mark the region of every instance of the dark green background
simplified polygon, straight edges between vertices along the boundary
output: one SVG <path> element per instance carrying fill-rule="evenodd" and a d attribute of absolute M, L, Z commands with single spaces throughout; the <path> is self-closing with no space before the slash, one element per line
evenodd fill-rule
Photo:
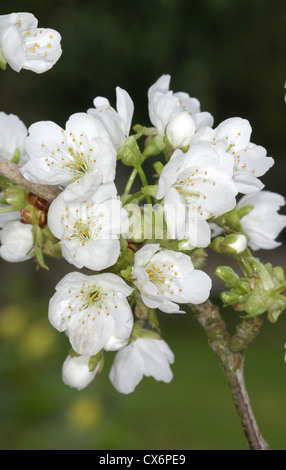
<path fill-rule="evenodd" d="M 22 11 L 32 12 L 38 18 L 40 27 L 52 27 L 62 34 L 63 55 L 57 64 L 47 73 L 39 75 L 24 70 L 18 74 L 9 68 L 0 74 L 0 110 L 18 115 L 28 126 L 37 120 L 52 120 L 63 126 L 71 114 L 89 109 L 95 96 L 104 95 L 115 105 L 115 86 L 127 89 L 135 104 L 134 123 L 148 125 L 147 90 L 164 72 L 172 75 L 171 90 L 187 92 L 200 100 L 202 109 L 213 113 L 216 125 L 228 117 L 239 116 L 249 120 L 253 129 L 252 141 L 267 148 L 269 155 L 275 158 L 276 164 L 263 178 L 266 188 L 285 195 L 285 84 L 286 80 L 285 5 L 283 1 L 255 0 L 157 0 L 141 2 L 107 0 L 103 1 L 11 1 L 7 4 L 2 2 L 1 14 Z M 159 315 L 163 336 L 175 353 L 174 380 L 168 385 L 145 378 L 131 396 L 124 396 L 117 393 L 109 382 L 108 373 L 113 355 L 108 355 L 104 372 L 84 391 L 78 392 L 68 388 L 61 383 L 61 367 L 69 348 L 68 339 L 53 330 L 47 320 L 47 304 L 56 284 L 72 267 L 62 262 L 49 263 L 51 272 L 36 272 L 32 262 L 13 265 L 0 261 L 0 308 L 0 449 L 246 449 L 244 438 L 216 358 L 208 348 L 203 333 L 189 314 L 185 316 Z M 274 449 L 286 449 L 286 395 L 284 349 L 286 338 L 286 321 L 283 316 L 278 324 L 272 325 L 265 321 L 261 335 L 249 349 L 246 364 L 246 379 L 258 421 L 266 438 Z M 264 260 L 286 267 L 284 247 L 258 255 Z M 218 259 L 210 256 L 207 270 L 211 274 Z M 124 172 L 118 171 L 118 189 L 124 185 Z M 233 327 L 235 314 L 229 311 L 224 314 Z M 221 285 L 215 281 L 213 296 L 215 301 Z"/>

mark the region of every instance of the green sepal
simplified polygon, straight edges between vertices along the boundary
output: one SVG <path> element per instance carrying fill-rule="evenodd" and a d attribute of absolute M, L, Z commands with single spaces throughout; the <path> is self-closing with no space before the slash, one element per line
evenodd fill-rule
<path fill-rule="evenodd" d="M 138 125 L 133 126 L 133 130 L 137 133 L 133 137 L 137 139 L 144 135 L 145 136 L 152 136 L 157 134 L 158 132 L 156 128 L 152 127 L 149 128 L 141 125 L 140 124 L 136 124 Z"/>
<path fill-rule="evenodd" d="M 14 153 L 13 157 L 11 161 L 12 163 L 17 164 L 19 163 L 21 154 L 19 149 L 16 149 Z"/>
<path fill-rule="evenodd" d="M 102 349 L 99 353 L 93 356 L 91 356 L 88 363 L 89 371 L 92 372 L 98 367 L 98 369 L 96 373 L 96 375 L 100 375 L 98 374 L 102 373 L 104 365 L 104 353 Z"/>
<path fill-rule="evenodd" d="M 162 171 L 164 167 L 165 166 L 161 163 L 163 162 L 158 161 L 154 163 L 153 166 L 156 172 L 157 176 L 160 176 Z"/>
<path fill-rule="evenodd" d="M 32 249 L 34 251 L 34 255 L 39 267 L 41 267 L 44 269 L 49 270 L 49 268 L 46 264 L 44 260 L 43 251 L 43 236 L 41 228 L 37 225 L 35 225 L 37 224 L 33 225 L 34 245 Z"/>
<path fill-rule="evenodd" d="M 154 329 L 156 329 L 160 336 L 161 333 L 161 330 L 159 324 L 158 318 L 155 309 L 149 309 L 148 315 L 148 319 L 150 326 Z"/>
<path fill-rule="evenodd" d="M 6 70 L 7 65 L 7 61 L 6 60 L 0 51 L 0 67 L 2 70 Z"/>
<path fill-rule="evenodd" d="M 21 211 L 27 204 L 27 190 L 22 187 L 17 185 L 13 185 L 6 188 L 3 192 L 3 194 L 7 204 L 8 204 L 15 208 L 16 210 Z"/>

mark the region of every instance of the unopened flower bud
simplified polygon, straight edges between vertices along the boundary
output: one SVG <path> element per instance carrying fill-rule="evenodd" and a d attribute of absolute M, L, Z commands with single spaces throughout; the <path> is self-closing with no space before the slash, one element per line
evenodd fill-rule
<path fill-rule="evenodd" d="M 231 267 L 225 266 L 221 266 L 217 267 L 214 273 L 217 277 L 223 281 L 227 286 L 236 286 L 239 281 L 239 277 L 234 271 Z"/>
<path fill-rule="evenodd" d="M 279 266 L 273 268 L 273 273 L 276 279 L 280 282 L 284 282 L 285 280 L 285 274 L 283 268 Z"/>
<path fill-rule="evenodd" d="M 235 234 L 225 237 L 225 238 L 222 245 L 226 245 L 233 250 L 233 254 L 240 254 L 244 252 L 247 247 L 247 238 L 242 234 Z"/>
<path fill-rule="evenodd" d="M 7 187 L 3 192 L 4 197 L 6 202 L 13 207 L 19 211 L 20 211 L 24 208 L 27 203 L 27 190 L 17 185 L 12 185 L 14 186 Z"/>
<path fill-rule="evenodd" d="M 97 370 L 100 364 L 100 361 L 98 362 L 96 367 L 91 372 L 89 366 L 90 356 L 86 355 L 76 355 L 72 354 L 67 357 L 63 365 L 62 372 L 62 379 L 65 384 L 72 388 L 76 389 L 81 390 L 87 387 L 94 379 L 97 374 Z"/>
<path fill-rule="evenodd" d="M 188 240 L 184 239 L 184 240 L 179 241 L 178 246 L 179 251 L 189 251 L 193 249 L 193 247 Z"/>
<path fill-rule="evenodd" d="M 140 150 L 134 137 L 130 136 L 132 137 L 127 138 L 123 146 L 118 149 L 118 156 L 124 165 L 128 166 L 134 166 L 139 163 L 140 154 L 141 156 Z"/>
<path fill-rule="evenodd" d="M 145 144 L 145 148 L 143 153 L 145 158 L 152 156 L 159 155 L 163 151 L 165 146 L 164 143 L 163 138 L 160 134 L 155 136 L 150 136 L 146 139 Z"/>
<path fill-rule="evenodd" d="M 255 289 L 251 295 L 248 295 L 246 300 L 244 304 L 244 310 L 247 312 L 248 316 L 254 316 L 259 315 L 263 313 L 267 310 L 267 306 L 269 299 L 268 293 L 263 289 L 259 288 L 255 288 Z"/>
<path fill-rule="evenodd" d="M 184 112 L 176 112 L 171 118 L 168 123 L 166 127 L 166 134 L 167 138 L 173 147 L 174 148 L 180 148 L 189 146 L 190 142 L 192 138 L 195 133 L 195 123 L 192 117 L 188 113 Z"/>
<path fill-rule="evenodd" d="M 221 299 L 224 304 L 229 305 L 237 304 L 239 302 L 240 296 L 234 292 L 229 291 L 225 291 L 220 294 Z"/>
<path fill-rule="evenodd" d="M 27 260 L 33 256 L 32 250 L 34 243 L 33 230 L 31 225 L 25 225 L 18 221 L 11 221 L 13 222 L 8 222 L 0 233 L 0 240 L 1 244 L 0 251 L 0 256 L 4 259 L 9 262 L 21 262 Z"/>

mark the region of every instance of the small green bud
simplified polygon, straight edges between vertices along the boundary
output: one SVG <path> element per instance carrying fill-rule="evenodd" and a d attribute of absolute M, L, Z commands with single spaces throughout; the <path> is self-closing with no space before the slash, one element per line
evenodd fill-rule
<path fill-rule="evenodd" d="M 18 185 L 14 185 L 5 189 L 3 192 L 4 197 L 7 203 L 19 211 L 20 211 L 26 206 L 27 202 L 27 190 Z"/>
<path fill-rule="evenodd" d="M 241 294 L 245 294 L 250 292 L 251 290 L 251 286 L 249 280 L 240 280 L 236 288 L 237 293 Z"/>
<path fill-rule="evenodd" d="M 238 294 L 232 291 L 225 291 L 220 294 L 220 297 L 223 303 L 227 305 L 233 305 L 239 303 L 240 297 Z"/>
<path fill-rule="evenodd" d="M 284 309 L 276 305 L 274 305 L 269 307 L 267 315 L 268 320 L 272 323 L 276 323 L 277 322 L 280 315 Z"/>
<path fill-rule="evenodd" d="M 279 267 L 274 267 L 273 269 L 273 273 L 275 277 L 280 283 L 285 281 L 285 274 L 283 268 L 278 266 Z"/>
<path fill-rule="evenodd" d="M 239 277 L 234 271 L 231 267 L 225 266 L 220 266 L 218 267 L 217 267 L 214 273 L 217 277 L 225 283 L 228 287 L 232 287 L 236 286 L 239 281 Z"/>
<path fill-rule="evenodd" d="M 178 243 L 178 250 L 181 251 L 189 251 L 194 249 L 194 248 L 190 243 L 188 240 L 184 239 L 185 240 L 180 240 Z M 197 249 L 196 251 L 198 251 Z"/>
<path fill-rule="evenodd" d="M 157 175 L 160 176 L 162 171 L 164 167 L 165 166 L 161 163 L 163 162 L 158 161 L 154 163 L 153 166 L 155 170 Z"/>
<path fill-rule="evenodd" d="M 223 243 L 223 245 L 228 247 L 228 248 L 233 250 L 233 254 L 240 254 L 244 252 L 246 250 L 247 246 L 247 241 L 246 236 L 240 233 L 236 233 L 225 237 Z"/>
<path fill-rule="evenodd" d="M 191 252 L 190 256 L 193 263 L 195 269 L 202 269 L 204 266 L 206 261 L 207 255 L 206 251 L 204 249 L 200 248 L 198 248 Z"/>
<path fill-rule="evenodd" d="M 118 157 L 122 162 L 124 164 L 127 166 L 135 166 L 139 163 L 140 159 L 141 153 L 135 138 L 132 136 L 128 138 L 127 138 L 123 146 L 118 149 Z"/>
<path fill-rule="evenodd" d="M 156 137 L 148 137 L 145 142 L 145 148 L 143 152 L 144 159 L 150 156 L 153 156 L 158 155 L 162 153 L 165 147 L 163 140 L 163 137 L 159 135 L 154 136 Z"/>
<path fill-rule="evenodd" d="M 247 296 L 246 300 L 244 303 L 244 309 L 250 317 L 253 316 L 259 315 L 267 311 L 268 300 L 269 298 L 267 292 L 263 289 L 259 288 L 255 288 L 255 289 L 251 294 Z"/>
<path fill-rule="evenodd" d="M 133 129 L 136 133 L 137 134 L 133 137 L 139 138 L 143 135 L 145 136 L 149 136 L 156 135 L 158 132 L 156 128 L 154 127 L 146 127 L 139 124 L 133 126 Z"/>

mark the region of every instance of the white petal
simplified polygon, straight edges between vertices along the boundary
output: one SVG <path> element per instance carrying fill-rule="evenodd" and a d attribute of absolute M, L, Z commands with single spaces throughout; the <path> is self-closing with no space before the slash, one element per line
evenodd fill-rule
<path fill-rule="evenodd" d="M 70 117 L 66 124 L 66 130 L 68 137 L 71 132 L 74 135 L 70 139 L 71 146 L 73 146 L 73 137 L 79 142 L 81 141 L 82 134 L 86 135 L 90 143 L 100 138 L 108 140 L 108 135 L 103 125 L 96 119 L 89 114 L 80 112 L 72 115 Z"/>
<path fill-rule="evenodd" d="M 68 178 L 66 173 L 58 173 L 54 171 L 51 165 L 52 160 L 47 161 L 46 157 L 40 157 L 27 161 L 20 169 L 20 170 L 25 179 L 39 184 L 48 185 L 64 185 L 68 182 Z M 48 167 L 48 163 L 50 164 Z"/>
<path fill-rule="evenodd" d="M 84 323 L 81 315 L 76 314 L 71 317 L 68 327 L 68 334 L 70 342 L 74 351 L 80 354 L 93 356 L 102 350 L 108 341 L 112 334 L 114 329 L 114 320 L 111 315 L 105 316 L 104 320 L 99 319 L 100 315 L 95 315 L 93 320 Z"/>
<path fill-rule="evenodd" d="M 196 269 L 188 276 L 182 279 L 180 279 L 180 283 L 182 292 L 174 289 L 174 301 L 181 303 L 186 303 L 199 304 L 205 302 L 209 297 L 212 284 L 211 278 L 204 272 Z"/>
<path fill-rule="evenodd" d="M 139 250 L 135 253 L 134 262 L 134 268 L 132 269 L 135 269 L 139 267 L 143 267 L 158 250 L 161 246 L 158 244 L 146 244 Z"/>
<path fill-rule="evenodd" d="M 143 377 L 143 361 L 133 344 L 131 344 L 122 349 L 117 353 L 110 372 L 109 377 L 111 382 L 118 392 L 126 394 L 132 393 Z"/>
<path fill-rule="evenodd" d="M 250 141 L 250 137 L 252 132 L 252 129 L 249 123 L 246 119 L 238 118 L 229 118 L 222 122 L 215 130 L 215 137 L 217 141 L 224 141 L 227 148 L 231 145 L 235 146 L 231 149 L 237 152 L 247 147 Z"/>
<path fill-rule="evenodd" d="M 29 135 L 26 139 L 25 146 L 30 158 L 33 159 L 41 157 L 45 157 L 50 156 L 52 152 L 56 150 L 59 144 L 63 138 L 63 129 L 52 121 L 40 121 L 33 124 L 28 128 Z"/>
<path fill-rule="evenodd" d="M 162 340 L 155 340 L 147 338 L 138 338 L 136 341 L 136 345 L 141 354 L 143 358 L 144 363 L 144 367 L 143 371 L 145 376 L 149 377 L 149 376 L 153 377 L 156 381 L 162 381 L 168 383 L 172 380 L 173 374 L 169 366 L 169 362 L 174 363 L 174 356 L 168 345 Z"/>
<path fill-rule="evenodd" d="M 286 225 L 286 216 L 278 213 L 279 209 L 285 204 L 285 200 L 283 196 L 279 194 L 267 191 L 260 191 L 260 192 L 243 196 L 237 205 L 239 209 L 246 206 L 253 206 L 253 211 L 241 218 L 241 224 L 243 229 L 246 234 L 250 238 L 249 245 L 253 250 L 261 249 L 273 249 L 281 244 L 275 240 Z"/>
<path fill-rule="evenodd" d="M 12 69 L 18 72 L 22 69 L 25 62 L 26 55 L 25 54 L 25 48 L 23 40 L 22 35 L 18 27 L 14 25 L 7 25 L 1 30 L 0 37 L 0 48 L 4 57 Z"/>
<path fill-rule="evenodd" d="M 0 127 L 1 131 L 0 138 L 0 155 L 10 160 L 13 158 L 16 149 L 18 149 L 22 155 L 25 150 L 25 139 L 27 135 L 27 129 L 23 122 L 16 115 L 10 114 L 9 115 L 3 112 L 0 112 Z"/>
<path fill-rule="evenodd" d="M 132 119 L 133 118 L 134 106 L 133 102 L 129 94 L 124 90 L 119 87 L 116 88 L 117 106 L 116 104 L 118 113 L 122 120 L 125 126 L 125 136 L 128 137 L 130 130 Z"/>

